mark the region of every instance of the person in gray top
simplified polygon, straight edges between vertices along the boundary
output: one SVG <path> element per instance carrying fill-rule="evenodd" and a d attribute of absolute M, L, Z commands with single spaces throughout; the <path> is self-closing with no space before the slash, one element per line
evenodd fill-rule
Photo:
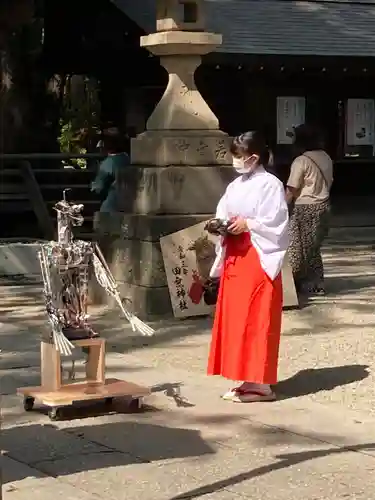
<path fill-rule="evenodd" d="M 292 163 L 286 191 L 287 201 L 292 205 L 290 221 L 290 236 L 289 259 L 293 272 L 296 288 L 298 293 L 310 295 L 315 294 L 321 295 L 325 294 L 323 261 L 321 255 L 321 245 L 328 234 L 330 213 L 330 192 L 333 180 L 333 162 L 329 155 L 323 150 L 318 132 L 313 128 L 304 124 L 295 128 L 294 146 L 298 155 Z"/>

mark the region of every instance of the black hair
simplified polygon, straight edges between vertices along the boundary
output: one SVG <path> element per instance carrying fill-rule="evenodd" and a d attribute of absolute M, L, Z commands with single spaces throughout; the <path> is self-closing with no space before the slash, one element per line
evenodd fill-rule
<path fill-rule="evenodd" d="M 294 142 L 294 147 L 300 155 L 306 151 L 320 150 L 323 146 L 322 135 L 320 131 L 314 126 L 306 124 L 302 124 L 294 128 L 294 135 L 295 133 Z"/>
<path fill-rule="evenodd" d="M 104 149 L 108 152 L 114 154 L 118 153 L 122 153 L 124 152 L 126 148 L 125 144 L 125 140 L 120 133 L 108 133 L 103 135 L 103 139 Z"/>
<path fill-rule="evenodd" d="M 240 156 L 250 156 L 254 154 L 259 156 L 259 164 L 265 167 L 269 166 L 273 161 L 273 157 L 272 153 L 268 147 L 265 139 L 262 134 L 257 131 L 249 131 L 233 138 L 230 148 L 232 155 L 237 157 Z"/>

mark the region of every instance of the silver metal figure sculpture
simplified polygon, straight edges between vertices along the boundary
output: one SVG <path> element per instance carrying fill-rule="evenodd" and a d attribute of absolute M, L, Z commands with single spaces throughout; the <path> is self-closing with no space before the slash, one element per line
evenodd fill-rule
<path fill-rule="evenodd" d="M 88 304 L 88 285 L 90 276 L 93 270 L 98 282 L 110 296 L 114 298 L 126 318 L 130 323 L 133 331 L 137 331 L 143 335 L 152 336 L 155 331 L 135 316 L 124 306 L 124 302 L 121 298 L 114 278 L 97 244 L 80 240 L 74 240 L 72 228 L 83 224 L 84 218 L 82 214 L 84 206 L 68 202 L 66 198 L 66 190 L 63 191 L 63 199 L 57 203 L 54 208 L 57 212 L 58 242 L 52 241 L 42 245 L 39 253 L 39 257 L 44 285 L 44 293 L 46 309 L 52 329 L 52 339 L 58 351 L 63 355 L 70 356 L 74 347 L 71 341 L 81 339 L 90 338 L 98 335 L 91 327 L 88 322 L 87 308 Z"/>

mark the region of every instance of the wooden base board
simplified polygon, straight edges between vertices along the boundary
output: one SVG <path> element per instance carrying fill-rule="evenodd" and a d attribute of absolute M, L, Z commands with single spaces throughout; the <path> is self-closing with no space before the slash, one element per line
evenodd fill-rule
<path fill-rule="evenodd" d="M 299 302 L 296 290 L 291 267 L 288 258 L 285 258 L 282 270 L 283 294 L 283 309 L 298 308 L 299 306 Z"/>
<path fill-rule="evenodd" d="M 40 386 L 34 387 L 26 387 L 17 389 L 17 394 L 33 398 L 42 404 L 51 407 L 56 407 L 69 406 L 76 402 L 121 397 L 130 397 L 134 399 L 141 398 L 150 395 L 151 391 L 147 388 L 133 383 L 117 379 L 107 379 L 104 384 L 92 382 L 75 383 L 62 386 L 58 391 L 49 391 Z"/>

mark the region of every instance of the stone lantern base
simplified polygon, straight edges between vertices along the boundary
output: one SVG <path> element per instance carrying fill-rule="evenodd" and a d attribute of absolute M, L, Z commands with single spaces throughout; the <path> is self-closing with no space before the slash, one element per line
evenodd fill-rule
<path fill-rule="evenodd" d="M 228 148 L 229 137 L 220 130 L 218 120 L 201 95 L 195 84 L 194 74 L 201 61 L 201 57 L 221 44 L 221 35 L 203 32 L 203 0 L 186 1 L 180 0 L 158 0 L 158 13 L 157 32 L 141 38 L 141 45 L 160 58 L 161 63 L 168 73 L 169 81 L 163 96 L 148 120 L 147 130 L 132 141 L 131 166 L 126 169 L 118 182 L 122 213 L 110 214 L 97 214 L 96 230 L 102 246 L 117 280 L 122 283 L 123 295 L 132 299 L 134 312 L 143 317 L 172 314 L 172 311 L 159 241 L 162 236 L 173 233 L 210 218 L 214 213 L 219 200 L 233 176 Z M 195 5 L 196 20 L 190 19 L 192 3 Z"/>

